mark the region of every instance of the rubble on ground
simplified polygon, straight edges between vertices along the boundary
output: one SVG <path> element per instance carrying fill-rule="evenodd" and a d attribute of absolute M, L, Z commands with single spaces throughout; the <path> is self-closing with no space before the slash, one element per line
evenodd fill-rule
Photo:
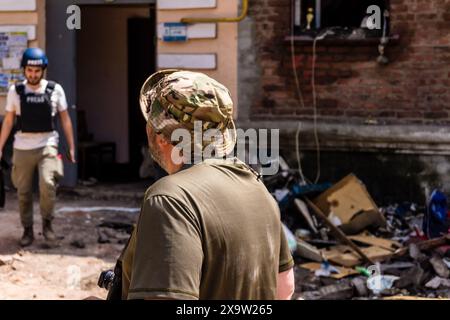
<path fill-rule="evenodd" d="M 279 203 L 286 235 L 295 260 L 296 290 L 295 299 L 314 300 L 343 299 L 390 299 L 395 300 L 418 299 L 450 299 L 450 237 L 447 217 L 449 214 L 445 195 L 436 189 L 429 197 L 427 205 L 423 207 L 413 203 L 400 203 L 378 208 L 363 183 L 355 176 L 351 174 L 335 184 L 324 184 L 320 185 L 307 183 L 299 172 L 284 165 L 280 173 L 265 180 L 266 185 Z"/>

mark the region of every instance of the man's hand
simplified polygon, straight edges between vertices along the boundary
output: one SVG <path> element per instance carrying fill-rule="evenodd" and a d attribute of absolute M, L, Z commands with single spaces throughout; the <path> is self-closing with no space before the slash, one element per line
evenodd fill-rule
<path fill-rule="evenodd" d="M 6 112 L 1 126 L 0 139 L 0 160 L 2 157 L 2 152 L 13 126 L 15 118 L 15 112 L 13 111 L 11 112 Z"/>
<path fill-rule="evenodd" d="M 59 112 L 60 116 L 61 122 L 66 138 L 69 149 L 67 153 L 67 157 L 72 163 L 76 163 L 75 156 L 75 148 L 73 132 L 72 123 L 69 114 L 67 110 L 66 110 Z"/>
<path fill-rule="evenodd" d="M 76 163 L 75 155 L 75 151 L 72 147 L 69 151 L 67 157 L 68 155 L 69 161 L 71 161 L 72 163 Z"/>

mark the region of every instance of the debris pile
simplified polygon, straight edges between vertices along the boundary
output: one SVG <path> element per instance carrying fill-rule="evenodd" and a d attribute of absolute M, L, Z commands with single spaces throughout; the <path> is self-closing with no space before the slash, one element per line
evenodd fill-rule
<path fill-rule="evenodd" d="M 309 300 L 334 299 L 397 299 L 450 298 L 450 241 L 446 195 L 437 190 L 430 195 L 427 206 L 422 208 L 415 204 L 407 203 L 397 204 L 382 208 L 377 207 L 363 183 L 352 173 L 334 185 L 328 184 L 307 184 L 297 170 L 291 170 L 284 162 L 279 173 L 265 180 L 266 185 L 279 203 L 284 228 L 290 248 L 296 261 L 296 298 Z"/>

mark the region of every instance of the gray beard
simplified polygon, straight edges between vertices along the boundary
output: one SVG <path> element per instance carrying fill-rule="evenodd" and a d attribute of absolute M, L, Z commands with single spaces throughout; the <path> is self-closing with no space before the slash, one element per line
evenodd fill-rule
<path fill-rule="evenodd" d="M 152 159 L 162 168 L 167 172 L 167 170 L 162 160 L 162 155 L 160 151 L 161 150 L 154 150 L 158 148 L 153 148 L 149 146 L 149 152 Z"/>

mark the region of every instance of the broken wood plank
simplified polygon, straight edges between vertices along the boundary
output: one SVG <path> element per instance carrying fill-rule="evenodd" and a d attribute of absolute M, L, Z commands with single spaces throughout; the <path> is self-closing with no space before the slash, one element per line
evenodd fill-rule
<path fill-rule="evenodd" d="M 370 258 L 365 255 L 363 251 L 357 246 L 338 228 L 331 223 L 327 217 L 313 202 L 306 198 L 305 199 L 308 205 L 312 208 L 314 213 L 332 230 L 336 237 L 344 243 L 348 245 L 360 256 L 366 261 L 369 262 L 373 264 L 374 263 Z"/>
<path fill-rule="evenodd" d="M 321 252 L 326 259 L 332 262 L 345 267 L 353 267 L 360 264 L 364 261 L 352 251 L 350 247 L 346 246 L 337 246 L 326 249 L 322 249 Z M 361 249 L 366 256 L 373 261 L 382 261 L 389 258 L 394 254 L 390 251 L 376 246 L 370 246 L 372 247 L 363 248 Z M 374 264 L 374 262 L 371 263 Z"/>
<path fill-rule="evenodd" d="M 444 236 L 439 238 L 428 240 L 423 241 L 415 243 L 417 247 L 421 250 L 429 250 L 439 246 L 444 245 L 448 243 L 450 243 L 450 234 L 448 234 Z M 408 251 L 410 247 L 404 247 L 395 251 L 395 256 L 401 256 L 405 255 Z"/>
<path fill-rule="evenodd" d="M 329 277 L 336 279 L 341 279 L 351 275 L 358 274 L 356 270 L 349 268 L 344 267 L 334 266 L 339 272 L 340 273 L 331 273 Z M 306 269 L 312 272 L 316 272 L 315 271 L 320 269 L 322 264 L 314 262 L 310 262 L 312 263 L 307 263 L 299 265 L 298 266 L 302 268 Z"/>
<path fill-rule="evenodd" d="M 349 239 L 365 244 L 375 246 L 386 249 L 393 252 L 398 249 L 403 247 L 402 246 L 401 244 L 395 241 L 390 240 L 376 237 L 372 236 L 362 235 L 357 235 L 355 236 L 348 236 Z"/>

